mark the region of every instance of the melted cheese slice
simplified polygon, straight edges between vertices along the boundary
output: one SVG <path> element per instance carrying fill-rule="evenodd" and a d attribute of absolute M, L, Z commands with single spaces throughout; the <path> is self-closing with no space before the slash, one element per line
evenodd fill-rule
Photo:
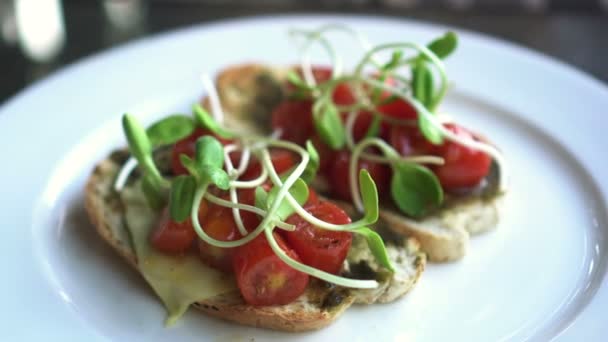
<path fill-rule="evenodd" d="M 126 221 L 137 257 L 139 270 L 164 304 L 168 313 L 166 325 L 170 325 L 176 322 L 192 303 L 237 290 L 234 278 L 207 266 L 193 253 L 182 256 L 168 256 L 153 249 L 149 242 L 149 236 L 160 216 L 150 209 L 140 189 L 139 182 L 133 186 L 126 188 L 122 191 L 122 200 L 124 204 Z"/>

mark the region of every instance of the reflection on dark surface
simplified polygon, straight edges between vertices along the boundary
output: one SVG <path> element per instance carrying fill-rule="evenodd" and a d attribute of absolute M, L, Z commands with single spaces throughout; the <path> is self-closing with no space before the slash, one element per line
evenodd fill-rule
<path fill-rule="evenodd" d="M 423 20 L 475 30 L 511 40 L 557 57 L 582 69 L 608 82 L 608 41 L 605 36 L 608 31 L 608 0 L 339 0 L 225 0 L 160 0 L 154 1 L 130 0 L 79 1 L 43 0 L 0 0 L 0 76 L 0 103 L 30 83 L 67 64 L 98 51 L 146 35 L 181 27 L 228 18 L 255 15 L 307 13 L 331 13 L 387 15 L 392 17 Z"/>

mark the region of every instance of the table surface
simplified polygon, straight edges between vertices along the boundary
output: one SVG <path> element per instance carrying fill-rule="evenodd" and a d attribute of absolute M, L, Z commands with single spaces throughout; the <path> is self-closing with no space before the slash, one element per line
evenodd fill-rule
<path fill-rule="evenodd" d="M 65 2 L 62 8 L 66 36 L 65 43 L 60 51 L 53 59 L 43 62 L 36 62 L 27 57 L 18 41 L 0 40 L 0 104 L 31 83 L 76 60 L 116 45 L 148 35 L 197 24 L 225 19 L 257 15 L 280 14 L 300 14 L 307 13 L 380 15 L 394 18 L 422 20 L 476 31 L 511 41 L 555 57 L 582 70 L 608 84 L 608 12 L 599 10 L 560 10 L 526 13 L 509 9 L 501 10 L 455 10 L 419 8 L 413 9 L 404 7 L 381 5 L 373 0 L 371 5 L 364 1 L 357 5 L 339 3 L 332 5 L 304 1 L 283 3 L 264 1 L 256 5 L 249 3 L 232 4 L 179 2 L 169 3 L 160 1 L 151 3 L 137 2 L 141 5 L 127 27 L 121 27 L 108 16 L 107 8 L 96 2 Z M 0 16 L 6 18 L 12 8 L 0 5 Z M 8 29 L 2 24 L 3 34 Z"/>

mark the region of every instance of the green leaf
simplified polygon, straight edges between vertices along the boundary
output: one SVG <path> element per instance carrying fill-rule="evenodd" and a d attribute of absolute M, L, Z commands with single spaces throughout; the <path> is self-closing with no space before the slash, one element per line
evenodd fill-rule
<path fill-rule="evenodd" d="M 153 181 L 159 189 L 162 187 L 163 179 L 159 171 L 154 162 L 152 155 L 152 145 L 142 125 L 132 116 L 126 113 L 122 118 L 122 125 L 131 153 L 135 158 L 142 169 L 144 174 L 145 175 L 154 179 Z"/>
<path fill-rule="evenodd" d="M 146 131 L 148 138 L 153 146 L 171 145 L 188 136 L 194 131 L 195 125 L 193 121 L 190 117 L 182 115 L 171 115 L 151 125 Z"/>
<path fill-rule="evenodd" d="M 230 187 L 230 179 L 228 175 L 222 168 L 218 168 L 214 166 L 208 165 L 203 165 L 199 171 L 201 182 L 205 182 L 210 183 L 215 185 L 219 188 L 223 190 L 228 190 Z"/>
<path fill-rule="evenodd" d="M 443 201 L 443 191 L 437 177 L 427 168 L 417 164 L 401 161 L 393 165 L 393 176 L 391 182 L 391 194 L 394 202 L 399 209 L 404 213 L 413 217 L 419 217 L 438 207 Z"/>
<path fill-rule="evenodd" d="M 426 139 L 432 143 L 437 145 L 443 143 L 443 135 L 440 130 L 433 125 L 425 116 L 418 113 L 418 125 L 423 135 Z"/>
<path fill-rule="evenodd" d="M 458 44 L 458 39 L 455 33 L 450 31 L 443 36 L 431 42 L 427 47 L 441 59 L 445 58 L 453 52 L 456 48 Z"/>
<path fill-rule="evenodd" d="M 312 88 L 308 86 L 308 84 L 302 79 L 298 73 L 293 70 L 290 70 L 287 74 L 286 76 L 288 81 L 292 84 L 298 88 L 307 90 L 311 90 Z"/>
<path fill-rule="evenodd" d="M 433 80 L 431 71 L 428 65 L 424 60 L 420 60 L 415 64 L 413 69 L 412 86 L 414 97 L 419 101 L 426 107 L 429 107 L 433 99 Z"/>
<path fill-rule="evenodd" d="M 395 269 L 389 257 L 384 243 L 382 239 L 378 233 L 374 231 L 367 227 L 362 227 L 351 231 L 357 234 L 361 235 L 365 238 L 369 248 L 378 263 L 379 264 L 394 273 Z"/>
<path fill-rule="evenodd" d="M 195 161 L 187 155 L 182 153 L 179 157 L 182 164 L 191 175 L 199 177 L 198 176 L 198 172 Z"/>
<path fill-rule="evenodd" d="M 301 206 L 307 201 L 309 194 L 308 186 L 300 177 L 289 190 L 289 192 L 296 200 Z M 288 217 L 294 212 L 294 210 L 287 200 L 284 198 L 275 215 L 280 219 L 284 221 Z M 266 202 L 268 210 L 272 206 L 280 189 L 280 188 L 275 186 L 269 191 Z"/>
<path fill-rule="evenodd" d="M 380 68 L 385 71 L 390 70 L 396 68 L 399 64 L 403 55 L 403 51 L 399 50 L 395 50 L 392 54 L 390 60 L 384 65 Z"/>
<path fill-rule="evenodd" d="M 200 137 L 195 144 L 195 161 L 198 168 L 208 165 L 213 166 L 217 168 L 223 168 L 224 160 L 224 151 L 223 146 L 217 139 L 209 135 Z"/>
<path fill-rule="evenodd" d="M 134 117 L 129 114 L 125 114 L 122 118 L 122 125 L 131 152 L 141 165 L 144 159 L 151 157 L 152 152 L 152 145 L 142 125 Z"/>
<path fill-rule="evenodd" d="M 373 224 L 378 220 L 379 216 L 379 205 L 378 194 L 377 189 L 375 183 L 367 170 L 361 169 L 359 173 L 359 185 L 361 197 L 365 213 L 364 218 L 366 224 Z"/>
<path fill-rule="evenodd" d="M 209 130 L 221 138 L 230 139 L 234 137 L 232 133 L 223 128 L 220 124 L 217 123 L 209 113 L 198 104 L 193 106 L 193 112 L 195 120 L 199 125 Z"/>
<path fill-rule="evenodd" d="M 370 125 L 365 135 L 366 138 L 371 137 L 377 137 L 380 131 L 380 125 L 382 121 L 379 115 L 374 115 L 374 116 Z"/>
<path fill-rule="evenodd" d="M 142 191 L 150 208 L 157 211 L 161 209 L 165 206 L 166 201 L 162 193 L 162 190 L 155 178 L 148 175 L 145 175 L 142 180 L 141 187 L 142 187 Z"/>
<path fill-rule="evenodd" d="M 341 149 L 345 143 L 345 132 L 343 124 L 338 111 L 336 107 L 331 100 L 325 97 L 321 97 L 315 104 L 313 108 L 313 118 L 316 130 L 322 140 L 330 147 L 335 150 Z"/>
<path fill-rule="evenodd" d="M 261 209 L 266 210 L 267 208 L 267 204 L 268 194 L 261 185 L 255 188 L 255 206 Z"/>
<path fill-rule="evenodd" d="M 195 178 L 191 176 L 182 175 L 172 179 L 169 206 L 169 212 L 172 220 L 178 222 L 183 222 L 189 217 L 191 212 L 196 189 L 197 184 Z"/>
<path fill-rule="evenodd" d="M 309 161 L 301 177 L 307 184 L 313 181 L 318 171 L 320 164 L 320 158 L 318 153 L 311 141 L 307 140 L 306 144 L 306 148 L 308 153 L 310 157 Z"/>

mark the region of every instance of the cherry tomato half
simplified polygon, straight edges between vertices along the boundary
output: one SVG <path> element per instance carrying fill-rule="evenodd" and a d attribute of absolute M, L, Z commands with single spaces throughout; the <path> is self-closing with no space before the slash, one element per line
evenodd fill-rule
<path fill-rule="evenodd" d="M 445 190 L 452 190 L 460 188 L 472 187 L 476 185 L 488 174 L 492 160 L 490 156 L 483 152 L 466 147 L 454 142 L 446 141 L 439 148 L 439 155 L 445 159 L 445 165 L 434 167 L 434 171 Z M 469 139 L 475 139 L 474 135 L 469 131 L 463 127 L 455 124 L 446 124 L 445 127 L 459 136 Z"/>
<path fill-rule="evenodd" d="M 282 305 L 290 303 L 304 292 L 308 284 L 309 276 L 288 266 L 272 250 L 263 233 L 249 243 L 236 248 L 233 258 L 233 267 L 239 289 L 244 299 L 248 304 L 257 306 L 268 305 Z M 284 241 L 276 232 L 274 236 L 281 249 L 282 249 L 293 259 L 300 261 L 298 256 Z"/>
<path fill-rule="evenodd" d="M 289 170 L 295 165 L 297 160 L 297 156 L 292 152 L 288 150 L 282 149 L 270 149 L 270 155 L 271 161 L 276 171 L 279 175 Z M 252 159 L 248 167 L 244 173 L 239 177 L 242 180 L 251 180 L 256 178 L 261 175 L 261 168 L 260 161 Z"/>
<path fill-rule="evenodd" d="M 408 103 L 401 99 L 395 99 L 384 104 L 378 106 L 378 110 L 383 113 L 383 114 L 396 119 L 408 120 L 412 120 L 417 119 L 417 113 L 415 109 Z"/>
<path fill-rule="evenodd" d="M 279 138 L 291 141 L 300 145 L 304 144 L 308 138 L 314 134 L 315 130 L 312 118 L 312 102 L 309 100 L 286 100 L 279 104 L 273 111 L 271 120 L 272 130 L 282 130 Z"/>
<path fill-rule="evenodd" d="M 348 151 L 341 151 L 336 154 L 329 175 L 329 183 L 332 195 L 340 199 L 348 201 L 352 201 L 349 178 L 349 166 L 351 158 L 351 153 Z M 372 162 L 361 158 L 358 163 L 358 170 L 365 169 L 369 172 L 376 185 L 380 197 L 388 192 L 391 173 L 390 167 L 386 165 Z"/>
<path fill-rule="evenodd" d="M 223 241 L 233 241 L 242 237 L 239 231 L 232 212 L 231 208 L 215 205 L 210 205 L 207 215 L 201 221 L 201 225 L 205 232 L 212 238 Z M 201 239 L 198 243 L 199 254 L 204 263 L 208 265 L 223 271 L 228 272 L 232 271 L 232 257 L 234 250 L 233 248 L 222 248 L 211 245 Z M 247 231 L 251 231 L 256 228 L 259 222 L 259 218 L 252 212 L 241 210 L 240 213 L 243 224 Z M 228 199 L 228 195 L 224 195 L 223 198 Z"/>
<path fill-rule="evenodd" d="M 194 230 L 190 219 L 188 219 L 183 222 L 176 222 L 170 219 L 169 211 L 166 208 L 162 213 L 157 228 L 152 233 L 150 237 L 150 241 L 154 248 L 161 252 L 169 254 L 176 254 L 183 253 L 190 248 L 196 236 L 196 232 Z"/>
<path fill-rule="evenodd" d="M 414 155 L 424 155 L 428 154 L 437 155 L 439 152 L 439 146 L 433 144 L 426 139 L 417 127 L 393 125 L 390 129 L 388 141 L 402 156 Z"/>
<path fill-rule="evenodd" d="M 338 273 L 345 259 L 352 242 L 352 233 L 348 232 L 333 231 L 319 228 L 310 223 L 297 214 L 293 214 L 285 222 L 295 225 L 296 230 L 292 232 L 286 230 L 285 235 L 287 241 L 298 254 L 304 263 L 315 268 L 334 274 Z M 314 205 L 310 205 L 305 209 L 313 216 L 327 222 L 337 224 L 347 224 L 351 222 L 350 217 L 340 208 L 329 202 L 321 201 Z"/>

